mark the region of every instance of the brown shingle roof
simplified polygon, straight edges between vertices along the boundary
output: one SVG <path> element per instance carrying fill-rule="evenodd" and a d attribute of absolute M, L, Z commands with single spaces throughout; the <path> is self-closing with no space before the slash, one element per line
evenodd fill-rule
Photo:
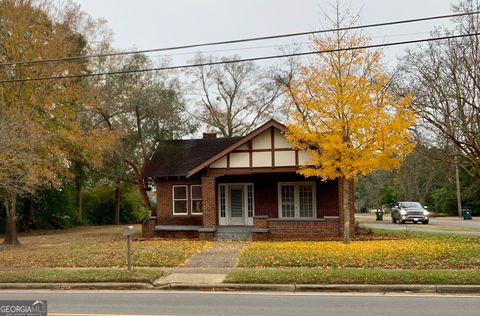
<path fill-rule="evenodd" d="M 157 178 L 186 176 L 188 171 L 194 168 L 231 145 L 238 141 L 242 137 L 233 137 L 231 138 L 194 139 L 188 140 L 174 140 L 160 141 L 158 144 L 154 154 L 151 159 L 145 173 L 145 177 Z"/>

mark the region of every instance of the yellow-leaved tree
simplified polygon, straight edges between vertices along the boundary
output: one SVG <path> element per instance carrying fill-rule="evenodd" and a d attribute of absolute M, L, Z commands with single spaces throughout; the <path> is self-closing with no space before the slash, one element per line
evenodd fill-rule
<path fill-rule="evenodd" d="M 339 179 L 342 183 L 341 212 L 343 209 L 343 224 L 344 243 L 349 243 L 351 226 L 350 222 L 353 215 L 353 182 L 360 176 L 377 169 L 387 170 L 399 167 L 402 161 L 413 149 L 415 145 L 411 140 L 409 129 L 415 121 L 414 113 L 409 109 L 411 97 L 400 97 L 389 89 L 390 78 L 382 66 L 382 51 L 355 48 L 367 45 L 369 40 L 366 36 L 349 31 L 339 30 L 328 35 L 312 38 L 312 44 L 315 50 L 319 52 L 310 63 L 297 65 L 295 74 L 287 78 L 284 82 L 290 100 L 289 115 L 290 121 L 285 135 L 297 150 L 306 150 L 311 156 L 309 163 L 299 169 L 299 173 L 307 177 L 318 177 L 323 180 Z M 342 13 L 337 3 L 335 17 L 330 20 L 337 30 L 356 23 L 358 16 L 352 16 L 348 9 Z"/>

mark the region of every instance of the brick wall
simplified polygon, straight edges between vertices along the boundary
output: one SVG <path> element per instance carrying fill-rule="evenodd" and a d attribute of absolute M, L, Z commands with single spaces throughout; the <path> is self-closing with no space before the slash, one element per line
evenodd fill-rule
<path fill-rule="evenodd" d="M 188 203 L 189 215 L 173 215 L 172 185 L 189 185 L 202 184 L 199 178 L 192 178 L 190 179 L 173 179 L 161 180 L 156 182 L 157 206 L 157 220 L 158 224 L 167 225 L 202 225 L 202 215 L 191 215 L 190 208 L 192 204 Z M 189 192 L 190 188 L 188 188 Z"/>
<path fill-rule="evenodd" d="M 199 232 L 198 234 L 199 236 L 197 237 L 201 240 L 213 240 L 214 238 L 214 233 L 212 232 Z"/>
<path fill-rule="evenodd" d="M 155 216 L 151 216 L 148 221 L 142 224 L 142 237 L 145 238 L 151 238 L 155 236 L 155 227 L 157 223 L 157 217 Z"/>
<path fill-rule="evenodd" d="M 199 239 L 199 233 L 196 231 L 161 231 L 155 233 L 155 237 L 159 238 L 172 239 Z"/>
<path fill-rule="evenodd" d="M 268 224 L 267 219 L 268 221 L 268 216 L 254 216 L 253 221 L 253 226 L 256 228 L 268 228 Z"/>
<path fill-rule="evenodd" d="M 215 227 L 217 224 L 217 212 L 216 193 L 216 189 L 215 178 L 211 177 L 203 176 L 202 179 L 202 187 L 203 209 L 203 227 Z"/>
<path fill-rule="evenodd" d="M 254 219 L 255 223 L 255 227 L 266 224 L 269 233 L 254 233 L 252 237 L 255 240 L 319 240 L 338 239 L 340 235 L 339 232 L 339 218 L 327 218 L 323 220 L 296 220 Z"/>

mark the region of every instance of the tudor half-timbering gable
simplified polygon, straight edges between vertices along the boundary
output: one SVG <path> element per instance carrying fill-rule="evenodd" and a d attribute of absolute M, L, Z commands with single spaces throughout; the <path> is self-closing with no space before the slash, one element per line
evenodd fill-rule
<path fill-rule="evenodd" d="M 293 150 L 291 144 L 284 135 L 286 127 L 276 121 L 272 120 L 250 134 L 240 139 L 235 143 L 212 157 L 189 172 L 190 176 L 206 167 L 209 173 L 217 175 L 222 174 L 234 174 L 251 173 L 296 171 L 299 166 L 307 164 L 310 159 L 309 154 L 305 151 L 301 151 Z"/>

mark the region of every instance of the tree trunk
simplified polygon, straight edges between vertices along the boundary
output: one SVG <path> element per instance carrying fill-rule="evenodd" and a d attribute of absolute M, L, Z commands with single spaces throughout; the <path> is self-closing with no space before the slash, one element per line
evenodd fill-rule
<path fill-rule="evenodd" d="M 120 182 L 117 178 L 116 180 L 115 191 L 115 206 L 114 223 L 115 225 L 119 225 L 120 223 L 120 207 L 121 193 Z"/>
<path fill-rule="evenodd" d="M 82 201 L 82 182 L 79 176 L 77 175 L 75 178 L 75 207 L 77 208 L 78 214 L 77 213 L 78 218 L 78 222 L 81 223 L 83 222 Z"/>
<path fill-rule="evenodd" d="M 147 190 L 146 189 L 147 185 L 146 184 L 146 180 L 142 178 L 137 179 L 137 185 L 145 206 L 148 211 L 152 210 L 152 208 L 150 200 L 147 194 Z"/>
<path fill-rule="evenodd" d="M 11 246 L 16 246 L 20 244 L 17 237 L 16 220 L 16 207 L 17 193 L 10 191 L 7 188 L 4 193 L 6 213 L 7 216 L 6 221 L 6 226 L 5 239 L 2 245 Z"/>
<path fill-rule="evenodd" d="M 349 244 L 350 242 L 350 215 L 353 210 L 351 210 L 351 206 L 352 190 L 352 184 L 351 180 L 343 179 L 343 199 L 342 197 L 343 205 L 344 226 L 343 237 L 343 243 L 345 244 Z"/>
<path fill-rule="evenodd" d="M 27 231 L 34 228 L 33 209 L 32 197 L 27 197 L 25 200 L 24 210 L 23 217 L 23 228 Z"/>

